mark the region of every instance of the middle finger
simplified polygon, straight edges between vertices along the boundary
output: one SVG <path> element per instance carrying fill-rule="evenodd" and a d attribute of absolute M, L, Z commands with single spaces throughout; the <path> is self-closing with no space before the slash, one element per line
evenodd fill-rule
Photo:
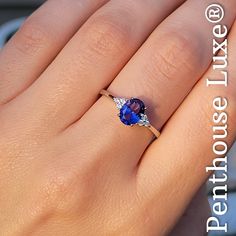
<path fill-rule="evenodd" d="M 22 127 L 27 126 L 37 127 L 37 133 L 48 132 L 56 133 L 63 129 L 81 117 L 86 111 L 95 101 L 100 90 L 108 85 L 122 68 L 155 27 L 159 23 L 184 0 L 179 0 L 171 1 L 161 0 L 135 1 L 111 0 L 94 14 L 85 24 L 65 47 L 56 59 L 35 83 L 24 93 L 6 106 L 5 110 L 10 114 L 6 119 L 12 120 L 12 118 L 23 121 Z M 19 106 L 22 112 L 17 112 Z"/>

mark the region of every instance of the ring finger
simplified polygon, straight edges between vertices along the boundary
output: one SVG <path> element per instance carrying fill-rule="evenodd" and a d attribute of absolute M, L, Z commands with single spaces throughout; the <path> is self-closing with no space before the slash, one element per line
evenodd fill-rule
<path fill-rule="evenodd" d="M 152 109 L 149 113 L 152 122 L 155 127 L 160 129 L 178 107 L 194 85 L 210 64 L 211 60 L 211 26 L 202 15 L 210 1 L 187 1 L 173 14 L 164 21 L 150 37 L 145 44 L 122 71 L 113 82 L 109 88 L 116 96 L 127 97 L 138 97 L 145 101 Z M 108 99 L 103 97 L 83 116 L 81 120 L 74 125 L 65 133 L 65 138 L 75 140 L 69 144 L 70 148 L 77 147 L 76 143 L 82 143 L 89 139 L 97 151 L 101 149 L 101 145 L 106 148 L 110 155 L 102 155 L 110 159 L 103 163 L 109 162 L 111 157 L 117 163 L 119 161 L 124 168 L 130 168 L 127 164 L 136 165 L 140 157 L 152 138 L 152 134 L 146 129 L 138 127 L 132 127 L 128 128 L 118 121 L 116 109 L 113 103 Z M 235 15 L 229 9 L 235 7 L 236 3 L 232 1 L 222 1 L 225 8 L 229 10 L 224 22 L 229 28 L 233 23 Z M 196 27 L 196 22 L 201 25 L 201 29 Z M 99 140 L 96 134 L 101 134 Z M 95 157 L 101 158 L 96 155 L 92 155 Z M 84 152 L 81 148 L 79 152 Z"/>

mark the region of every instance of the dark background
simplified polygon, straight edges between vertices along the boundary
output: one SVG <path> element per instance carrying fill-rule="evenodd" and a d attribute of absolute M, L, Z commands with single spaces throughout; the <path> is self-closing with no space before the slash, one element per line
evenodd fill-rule
<path fill-rule="evenodd" d="M 45 0 L 0 0 L 0 48 L 4 46 L 4 45 L 12 36 L 20 26 L 25 18 L 38 8 Z"/>
<path fill-rule="evenodd" d="M 0 25 L 12 19 L 18 18 L 23 16 L 27 16 L 28 15 L 44 2 L 43 0 L 0 0 Z"/>

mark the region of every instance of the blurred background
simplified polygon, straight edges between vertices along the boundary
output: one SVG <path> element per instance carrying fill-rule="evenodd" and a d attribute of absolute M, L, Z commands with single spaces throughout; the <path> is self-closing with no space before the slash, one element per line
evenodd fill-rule
<path fill-rule="evenodd" d="M 0 49 L 7 42 L 20 26 L 26 17 L 37 8 L 45 1 L 43 0 L 0 0 Z M 229 153 L 229 178 L 228 182 L 229 190 L 228 189 L 229 195 L 228 203 L 229 207 L 229 211 L 223 220 L 229 223 L 229 232 L 226 234 L 221 233 L 217 234 L 209 234 L 212 236 L 216 235 L 223 236 L 227 235 L 228 236 L 236 236 L 236 142 L 235 144 Z M 211 194 L 212 190 L 212 186 L 208 184 L 209 201 L 212 205 L 212 198 Z"/>
<path fill-rule="evenodd" d="M 24 18 L 25 17 L 27 16 L 44 2 L 43 0 L 0 0 L 0 47 L 2 47 L 5 42 L 6 41 L 12 36 L 19 26 Z"/>

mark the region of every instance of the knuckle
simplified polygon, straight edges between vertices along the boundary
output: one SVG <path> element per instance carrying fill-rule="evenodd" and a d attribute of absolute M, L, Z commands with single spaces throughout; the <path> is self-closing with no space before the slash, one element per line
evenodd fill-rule
<path fill-rule="evenodd" d="M 68 197 L 70 193 L 71 195 L 71 190 L 70 183 L 66 181 L 68 180 L 63 179 L 63 177 L 59 176 L 49 176 L 49 178 L 41 184 L 41 186 L 39 191 L 40 195 L 40 199 L 37 201 L 42 203 L 41 204 L 41 205 L 46 206 L 50 206 L 55 209 L 59 208 L 62 202 L 63 203 L 64 202 L 66 206 L 67 201 L 66 203 L 67 195 Z"/>
<path fill-rule="evenodd" d="M 151 66 L 145 66 L 150 74 L 155 78 L 158 73 L 165 79 L 172 80 L 179 77 L 187 74 L 192 73 L 199 62 L 199 59 L 195 52 L 196 47 L 196 43 L 182 34 L 174 31 L 164 34 L 160 35 L 155 41 L 159 42 L 154 44 L 158 46 L 151 54 L 150 62 Z M 160 44 L 163 47 L 159 47 Z"/>
<path fill-rule="evenodd" d="M 66 171 L 62 168 L 57 168 L 53 172 L 51 168 L 45 175 L 46 180 L 43 181 L 43 185 L 41 189 L 42 195 L 45 200 L 45 204 L 53 205 L 55 209 L 63 211 L 71 207 L 76 207 L 80 210 L 84 209 L 86 204 L 93 196 L 92 192 L 95 190 L 91 188 L 92 183 L 91 182 L 91 178 L 87 176 L 85 172 L 81 174 L 84 171 L 76 170 L 75 172 L 71 171 Z"/>
<path fill-rule="evenodd" d="M 27 54 L 32 55 L 39 51 L 47 45 L 49 44 L 50 38 L 49 34 L 46 29 L 43 25 L 41 25 L 40 21 L 31 17 L 25 21 L 17 33 L 17 40 L 14 42 L 18 50 L 24 54 Z"/>
<path fill-rule="evenodd" d="M 132 39 L 132 35 L 131 28 L 130 24 L 126 21 L 122 20 L 118 17 L 114 15 L 110 14 L 99 14 L 95 18 L 91 20 L 90 25 L 88 32 L 90 40 L 90 48 L 94 52 L 99 55 L 115 54 L 124 49 L 129 45 Z"/>

